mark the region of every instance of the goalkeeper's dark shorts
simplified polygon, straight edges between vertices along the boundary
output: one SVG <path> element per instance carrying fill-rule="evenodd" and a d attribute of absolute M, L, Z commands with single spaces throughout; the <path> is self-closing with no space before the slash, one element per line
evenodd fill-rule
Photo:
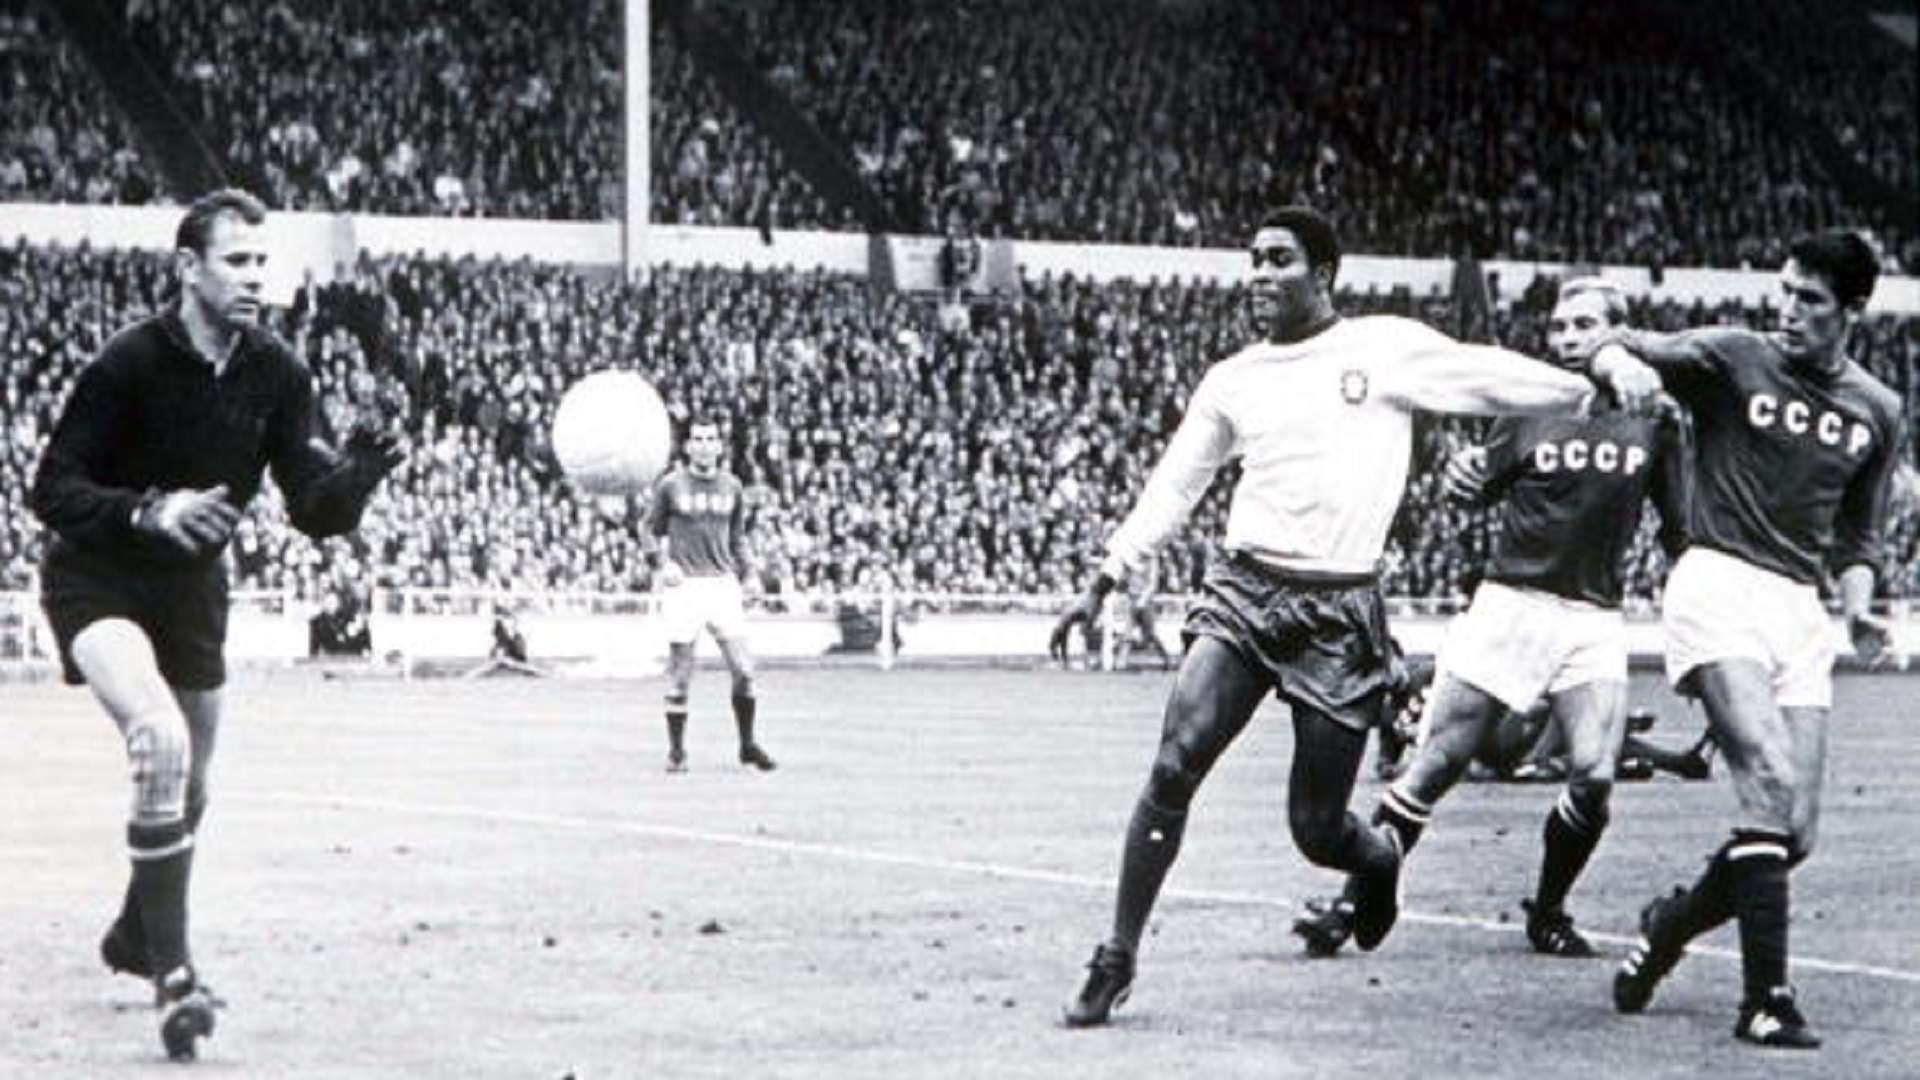
<path fill-rule="evenodd" d="M 125 618 L 141 628 L 153 647 L 159 672 L 172 688 L 209 691 L 225 684 L 224 647 L 228 621 L 229 591 L 225 569 L 220 562 L 177 569 L 131 570 L 68 548 L 57 551 L 43 563 L 42 604 L 58 646 L 65 682 L 80 686 L 85 678 L 73 662 L 71 650 L 75 638 L 87 627 L 105 618 Z"/>
<path fill-rule="evenodd" d="M 1291 705 L 1303 705 L 1324 713 L 1342 725 L 1363 732 L 1382 721 L 1391 682 L 1389 631 L 1377 579 L 1371 575 L 1327 576 L 1285 571 L 1262 564 L 1247 554 L 1231 552 L 1211 564 L 1186 616 L 1182 633 L 1184 645 L 1203 635 L 1231 647 L 1248 666 L 1272 679 L 1277 697 Z"/>

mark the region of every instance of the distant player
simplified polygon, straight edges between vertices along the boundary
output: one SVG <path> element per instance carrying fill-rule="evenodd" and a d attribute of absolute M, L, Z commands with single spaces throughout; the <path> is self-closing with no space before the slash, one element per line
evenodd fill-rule
<path fill-rule="evenodd" d="M 1113 669 L 1126 670 L 1135 649 L 1145 649 L 1157 658 L 1163 671 L 1174 667 L 1174 658 L 1159 637 L 1153 611 L 1154 577 L 1150 563 L 1129 573 L 1124 586 L 1112 589 L 1099 612 L 1076 613 L 1076 618 L 1056 625 L 1049 639 L 1049 656 L 1064 666 L 1069 663 L 1070 632 L 1075 622 L 1080 624 L 1091 665 L 1104 653 L 1111 633 Z"/>
<path fill-rule="evenodd" d="M 194 1058 L 197 1041 L 213 1032 L 216 1000 L 196 973 L 189 951 L 188 892 L 197 833 L 208 805 L 208 774 L 221 714 L 229 585 L 221 557 L 237 520 L 270 468 L 296 528 L 318 538 L 355 529 L 371 491 L 403 457 L 397 437 L 356 427 L 340 455 L 315 442 L 313 378 L 282 342 L 258 326 L 269 254 L 263 204 L 248 193 L 229 189 L 203 196 L 189 207 L 176 231 L 177 300 L 161 313 L 121 330 L 80 374 L 45 450 L 30 495 L 31 508 L 56 535 L 43 563 L 43 601 L 69 683 L 86 683 L 123 734 L 133 785 L 126 839 L 132 869 L 121 912 L 99 945 L 110 969 L 154 981 L 164 1047 L 173 1059 Z"/>
<path fill-rule="evenodd" d="M 1784 298 L 1777 332 L 1715 327 L 1673 334 L 1618 332 L 1619 342 L 1658 369 L 1671 393 L 1691 409 L 1698 435 L 1690 548 L 1671 572 L 1663 602 L 1668 676 L 1679 691 L 1699 698 L 1734 780 L 1740 808 L 1732 832 L 1693 887 L 1650 902 L 1640 916 L 1644 937 L 1615 977 L 1614 1002 L 1621 1013 L 1639 1013 L 1693 938 L 1733 918 L 1739 921 L 1744 993 L 1733 1034 L 1770 1048 L 1819 1046 L 1787 983 L 1789 872 L 1813 851 L 1819 819 L 1836 642 L 1818 590 L 1823 577 L 1834 575 L 1853 648 L 1865 662 L 1880 661 L 1889 646 L 1888 628 L 1870 614 L 1891 484 L 1906 440 L 1899 397 L 1848 358 L 1846 346 L 1877 281 L 1877 261 L 1870 247 L 1851 231 L 1831 230 L 1796 239 L 1778 279 Z M 1595 358 L 1602 372 L 1627 353 L 1609 348 Z"/>
<path fill-rule="evenodd" d="M 685 448 L 687 464 L 666 473 L 654 486 L 646 528 L 659 539 L 662 610 L 669 640 L 669 690 L 665 700 L 669 745 L 667 772 L 680 774 L 688 768 L 684 740 L 696 641 L 703 630 L 711 633 L 729 668 L 732 680 L 731 702 L 738 733 L 740 762 L 762 771 L 774 770 L 775 762 L 754 739 L 756 704 L 753 662 L 747 646 L 742 581 L 749 572 L 743 484 L 720 467 L 723 448 L 717 421 L 697 416 L 689 424 Z"/>
<path fill-rule="evenodd" d="M 1314 863 L 1357 873 L 1365 888 L 1356 912 L 1356 937 L 1371 948 L 1396 917 L 1400 853 L 1392 833 L 1365 825 L 1346 808 L 1371 728 L 1375 727 L 1391 685 L 1390 644 L 1377 576 L 1387 534 L 1406 486 L 1415 410 L 1582 415 L 1597 396 L 1589 380 L 1494 347 L 1461 344 L 1419 322 L 1389 315 L 1341 319 L 1331 300 L 1341 252 L 1331 224 L 1312 209 L 1288 208 L 1269 217 L 1252 239 L 1251 312 L 1265 336 L 1208 370 L 1133 510 L 1112 537 L 1097 577 L 1060 622 L 1090 618 L 1114 586 L 1179 529 L 1222 465 L 1238 460 L 1243 472 L 1232 496 L 1223 556 L 1210 567 L 1186 618 L 1186 651 L 1167 704 L 1161 744 L 1127 828 L 1111 935 L 1094 950 L 1087 978 L 1064 1018 L 1072 1026 L 1102 1025 L 1130 991 L 1141 933 L 1185 832 L 1189 805 L 1211 768 L 1271 691 L 1289 704 L 1296 737 L 1289 787 L 1289 823 L 1296 846 Z M 1657 379 L 1622 365 L 1607 376 L 1639 405 L 1657 389 Z"/>
<path fill-rule="evenodd" d="M 1622 564 L 1650 495 L 1661 513 L 1663 543 L 1673 556 L 1685 545 L 1687 457 L 1683 422 L 1615 415 L 1580 418 L 1504 418 L 1494 422 L 1484 453 L 1458 454 L 1447 472 L 1452 495 L 1501 503 L 1501 527 L 1492 560 L 1468 610 L 1451 623 L 1438 665 L 1440 676 L 1427 702 L 1422 739 L 1412 760 L 1382 798 L 1376 818 L 1393 829 L 1404 852 L 1412 850 L 1437 802 L 1462 778 L 1504 719 L 1528 716 L 1543 695 L 1567 743 L 1568 784 L 1544 822 L 1542 859 L 1535 896 L 1525 902 L 1527 935 L 1535 951 L 1564 958 L 1595 956 L 1563 904 L 1607 827 L 1616 765 L 1626 733 L 1627 651 Z M 1626 299 L 1614 286 L 1594 278 L 1566 282 L 1548 322 L 1549 360 L 1570 371 L 1583 365 L 1610 328 L 1625 324 Z M 1314 955 L 1329 955 L 1348 936 L 1363 883 L 1350 876 L 1345 898 L 1294 924 Z"/>

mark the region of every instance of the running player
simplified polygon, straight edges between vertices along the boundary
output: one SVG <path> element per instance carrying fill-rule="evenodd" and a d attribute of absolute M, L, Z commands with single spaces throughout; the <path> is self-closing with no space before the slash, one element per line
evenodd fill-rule
<path fill-rule="evenodd" d="M 1494 422 L 1483 467 L 1449 469 L 1453 494 L 1503 502 L 1502 526 L 1491 564 L 1468 610 L 1450 624 L 1417 753 L 1382 798 L 1375 820 L 1393 828 L 1403 851 L 1412 851 L 1434 806 L 1463 776 L 1502 718 L 1528 715 L 1543 694 L 1568 745 L 1567 785 L 1544 822 L 1542 862 L 1535 896 L 1525 902 L 1527 935 L 1536 952 L 1563 957 L 1592 957 L 1595 953 L 1565 910 L 1564 901 L 1607 826 L 1615 769 L 1626 733 L 1627 654 L 1622 563 L 1649 495 L 1659 504 L 1663 542 L 1672 557 L 1685 545 L 1687 456 L 1684 425 L 1678 418 L 1650 419 L 1613 415 L 1587 418 L 1505 418 Z M 1609 328 L 1624 324 L 1627 302 L 1615 286 L 1584 277 L 1564 284 L 1547 325 L 1550 362 L 1569 369 L 1582 367 Z M 1347 938 L 1363 883 L 1350 875 L 1345 897 L 1294 924 L 1313 955 L 1329 955 Z"/>
<path fill-rule="evenodd" d="M 1377 575 L 1387 533 L 1407 483 L 1414 410 L 1580 416 L 1597 396 L 1589 380 L 1494 347 L 1460 344 L 1423 324 L 1390 315 L 1341 320 L 1332 301 L 1340 254 L 1333 227 L 1316 211 L 1292 207 L 1272 214 L 1252 238 L 1251 312 L 1267 337 L 1211 367 L 1193 393 L 1181 422 L 1130 515 L 1110 539 L 1098 576 L 1060 621 L 1090 618 L 1113 587 L 1179 528 L 1222 464 L 1238 459 L 1243 471 L 1230 505 L 1224 557 L 1211 566 L 1186 619 L 1185 654 L 1166 708 L 1161 744 L 1127 829 L 1111 936 L 1094 950 L 1086 981 L 1064 1017 L 1070 1026 L 1102 1025 L 1130 991 L 1141 932 L 1180 846 L 1190 802 L 1212 766 L 1271 690 L 1290 705 L 1297 740 L 1289 787 L 1289 825 L 1297 847 L 1316 864 L 1357 872 L 1365 887 L 1356 912 L 1356 937 L 1371 946 L 1397 916 L 1398 851 L 1392 833 L 1368 827 L 1346 809 L 1359 765 L 1391 684 L 1389 643 Z M 1650 401 L 1656 380 L 1623 364 L 1609 370 L 1610 385 L 1640 407 Z"/>
<path fill-rule="evenodd" d="M 190 961 L 187 899 L 197 833 L 208 805 L 208 771 L 221 714 L 228 582 L 221 556 L 234 526 L 270 467 L 295 526 L 316 538 L 353 530 L 374 487 L 404 456 L 396 436 L 356 427 L 339 456 L 314 442 L 312 377 L 281 341 L 259 327 L 268 252 L 264 206 L 250 194 L 229 188 L 200 198 L 185 213 L 175 235 L 179 298 L 163 312 L 120 331 L 80 374 L 37 469 L 30 507 L 56 535 L 43 564 L 43 600 L 68 683 L 86 683 L 124 736 L 134 795 L 126 835 L 132 870 L 120 914 L 99 944 L 110 969 L 154 980 L 165 1049 L 176 1060 L 195 1057 L 197 1040 L 213 1032 L 215 1002 Z"/>
<path fill-rule="evenodd" d="M 774 770 L 775 762 L 755 741 L 756 702 L 753 661 L 747 646 L 742 583 L 749 573 L 743 484 L 719 467 L 723 451 L 718 423 L 709 417 L 694 417 L 688 426 L 685 466 L 668 471 L 654 486 L 646 528 L 659 539 L 663 614 L 669 640 L 669 689 L 664 702 L 669 741 L 667 772 L 680 774 L 688 768 L 684 740 L 696 641 L 703 630 L 711 632 L 729 668 L 732 680 L 731 702 L 738 733 L 740 763 L 762 771 Z"/>
<path fill-rule="evenodd" d="M 1888 628 L 1870 614 L 1889 492 L 1906 439 L 1899 398 L 1847 356 L 1846 345 L 1877 282 L 1877 263 L 1871 248 L 1851 231 L 1831 230 L 1796 239 L 1778 279 L 1784 298 L 1777 332 L 1714 327 L 1673 334 L 1618 332 L 1625 349 L 1656 366 L 1669 390 L 1694 414 L 1698 445 L 1690 549 L 1670 573 L 1663 604 L 1668 676 L 1679 691 L 1699 698 L 1733 779 L 1740 809 L 1731 834 L 1693 886 L 1652 901 L 1641 914 L 1644 937 L 1616 975 L 1613 998 L 1621 1013 L 1641 1012 L 1691 939 L 1733 918 L 1739 921 L 1744 993 L 1733 1033 L 1740 1039 L 1770 1047 L 1810 1048 L 1819 1046 L 1787 983 L 1789 872 L 1813 851 L 1818 825 L 1836 642 L 1818 587 L 1827 575 L 1835 576 L 1851 644 L 1863 661 L 1878 662 L 1889 646 Z M 1607 348 L 1594 361 L 1602 372 L 1627 353 Z"/>

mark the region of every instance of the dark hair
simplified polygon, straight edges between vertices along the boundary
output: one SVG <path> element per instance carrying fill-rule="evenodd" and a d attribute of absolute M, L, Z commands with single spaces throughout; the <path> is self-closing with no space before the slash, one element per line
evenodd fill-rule
<path fill-rule="evenodd" d="M 257 226 L 265 221 L 267 210 L 264 204 L 252 194 L 237 188 L 225 188 L 204 194 L 193 202 L 177 228 L 175 246 L 181 249 L 190 249 L 203 256 L 215 220 L 223 213 L 234 213 L 248 224 Z"/>
<path fill-rule="evenodd" d="M 689 437 L 695 428 L 705 426 L 714 428 L 717 434 L 722 434 L 723 426 L 717 414 L 709 412 L 695 412 L 690 415 L 686 422 L 686 431 Z"/>
<path fill-rule="evenodd" d="M 1286 229 L 1294 233 L 1306 252 L 1310 270 L 1327 269 L 1329 289 L 1337 278 L 1341 256 L 1340 244 L 1332 222 L 1319 211 L 1305 205 L 1290 205 L 1270 212 L 1260 225 L 1261 229 Z"/>
<path fill-rule="evenodd" d="M 1798 237 L 1789 248 L 1789 256 L 1805 269 L 1824 278 L 1843 307 L 1862 307 L 1873 292 L 1878 277 L 1878 261 L 1870 245 L 1854 231 L 1843 229 L 1831 229 Z"/>

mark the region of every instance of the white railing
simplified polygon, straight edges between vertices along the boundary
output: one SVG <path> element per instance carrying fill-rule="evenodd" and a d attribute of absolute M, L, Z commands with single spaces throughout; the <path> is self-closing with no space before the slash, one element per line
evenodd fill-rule
<path fill-rule="evenodd" d="M 376 657 L 390 669 L 403 673 L 471 667 L 488 657 L 496 609 L 512 612 L 536 660 L 556 670 L 618 675 L 657 674 L 666 653 L 657 595 L 642 593 L 535 592 L 410 588 L 374 590 L 367 613 Z M 1044 657 L 1051 626 L 1071 597 L 1055 594 L 974 594 L 905 591 L 754 596 L 748 602 L 752 646 L 757 657 L 774 660 L 827 659 L 892 667 L 897 662 L 940 662 Z M 308 658 L 308 621 L 319 606 L 289 591 L 245 590 L 233 593 L 227 653 L 235 663 L 291 664 Z M 51 666 L 56 657 L 54 640 L 34 591 L 0 591 L 0 670 Z M 1464 605 L 1462 600 L 1395 599 L 1388 602 L 1395 632 L 1409 653 L 1430 653 L 1439 647 L 1447 620 Z M 1630 647 L 1637 657 L 1656 657 L 1662 651 L 1658 623 L 1650 608 L 1630 612 Z M 1159 595 L 1151 603 L 1159 636 L 1169 648 L 1176 648 L 1186 596 Z M 1896 653 L 1905 658 L 1920 644 L 1920 628 L 1907 601 L 1881 606 L 1894 622 Z M 1113 666 L 1113 655 L 1080 656 L 1082 636 L 1076 633 L 1072 641 L 1078 664 Z M 1130 630 L 1115 613 L 1102 616 L 1108 644 Z"/>

